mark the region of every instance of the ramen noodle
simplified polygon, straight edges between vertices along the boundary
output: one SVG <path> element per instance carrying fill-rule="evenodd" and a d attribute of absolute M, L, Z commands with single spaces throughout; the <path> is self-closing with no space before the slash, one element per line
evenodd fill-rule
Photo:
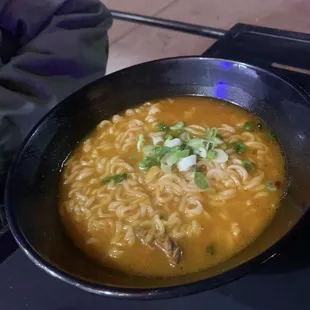
<path fill-rule="evenodd" d="M 102 121 L 86 139 L 78 145 L 64 165 L 60 189 L 60 213 L 65 226 L 74 243 L 88 255 L 106 266 L 133 275 L 156 276 L 174 276 L 198 271 L 219 263 L 233 256 L 259 236 L 274 216 L 282 196 L 285 179 L 285 164 L 279 143 L 269 128 L 260 119 L 241 108 L 225 102 L 209 98 L 181 97 L 153 102 L 148 102 Z"/>

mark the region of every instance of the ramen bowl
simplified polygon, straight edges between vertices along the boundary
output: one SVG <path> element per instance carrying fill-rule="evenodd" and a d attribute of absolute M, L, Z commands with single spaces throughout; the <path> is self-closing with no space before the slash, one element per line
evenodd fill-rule
<path fill-rule="evenodd" d="M 134 298 L 149 299 L 177 297 L 210 289 L 242 276 L 277 253 L 290 233 L 307 211 L 310 199 L 310 192 L 308 186 L 310 179 L 310 120 L 309 97 L 302 89 L 271 73 L 249 65 L 225 60 L 189 57 L 160 60 L 139 65 L 114 73 L 96 81 L 78 91 L 59 104 L 44 117 L 34 128 L 25 141 L 11 168 L 6 187 L 5 202 L 9 226 L 20 247 L 33 262 L 51 275 L 82 289 L 96 294 L 124 298 Z M 154 277 L 132 276 L 116 270 L 105 268 L 90 259 L 74 246 L 64 228 L 58 212 L 58 192 L 61 172 L 64 162 L 77 145 L 98 123 L 133 106 L 147 101 L 176 96 L 204 96 L 225 100 L 241 107 L 256 115 L 269 125 L 277 137 L 283 149 L 287 167 L 286 191 L 276 215 L 271 223 L 258 238 L 232 258 L 205 270 L 176 277 Z"/>

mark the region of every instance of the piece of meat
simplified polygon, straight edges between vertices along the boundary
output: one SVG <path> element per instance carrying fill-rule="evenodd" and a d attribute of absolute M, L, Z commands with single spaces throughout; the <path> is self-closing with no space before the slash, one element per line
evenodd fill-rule
<path fill-rule="evenodd" d="M 174 267 L 175 266 L 180 263 L 182 259 L 183 251 L 180 247 L 175 240 L 165 235 L 162 236 L 155 239 L 155 245 L 166 255 L 169 260 L 170 265 Z"/>
<path fill-rule="evenodd" d="M 143 227 L 138 227 L 136 230 L 136 235 L 139 240 L 144 244 L 149 246 L 152 247 L 152 244 L 154 239 L 154 235 L 150 229 Z"/>
<path fill-rule="evenodd" d="M 197 170 L 199 172 L 206 172 L 207 171 L 207 167 L 204 165 L 202 165 L 198 167 Z"/>
<path fill-rule="evenodd" d="M 173 267 L 174 266 L 178 264 L 181 263 L 183 252 L 183 251 L 178 245 L 174 250 L 170 259 L 170 263 Z"/>
<path fill-rule="evenodd" d="M 159 237 L 156 237 L 151 229 L 143 227 L 138 227 L 136 230 L 136 235 L 139 240 L 145 245 L 153 249 L 155 243 L 155 246 L 163 252 L 168 259 L 171 266 L 175 267 L 176 265 L 180 263 L 182 259 L 183 251 L 181 248 L 174 239 L 171 238 L 166 235 L 163 235 Z"/>

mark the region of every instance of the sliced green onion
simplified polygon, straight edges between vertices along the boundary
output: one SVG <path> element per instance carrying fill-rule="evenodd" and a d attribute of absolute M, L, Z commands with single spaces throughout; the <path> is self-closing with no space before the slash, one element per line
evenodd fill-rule
<path fill-rule="evenodd" d="M 187 142 L 187 146 L 191 147 L 193 150 L 197 150 L 202 147 L 204 147 L 204 140 L 202 139 L 196 138 L 194 138 L 192 139 Z"/>
<path fill-rule="evenodd" d="M 205 136 L 207 140 L 214 138 L 217 136 L 217 129 L 215 128 L 207 128 L 207 131 L 206 136 Z"/>
<path fill-rule="evenodd" d="M 223 143 L 223 142 L 219 137 L 215 137 L 213 138 L 208 140 L 208 142 L 214 144 L 212 145 L 216 146 Z"/>
<path fill-rule="evenodd" d="M 194 177 L 194 182 L 197 187 L 201 189 L 204 189 L 208 188 L 208 184 L 207 180 L 205 176 L 202 172 L 195 172 Z"/>
<path fill-rule="evenodd" d="M 206 158 L 210 160 L 214 159 L 215 158 L 217 153 L 215 152 L 217 151 L 211 150 L 207 151 L 207 153 Z"/>
<path fill-rule="evenodd" d="M 172 153 L 168 153 L 166 156 L 165 160 L 168 166 L 171 166 L 178 162 L 181 159 L 185 157 L 189 156 L 190 153 L 189 150 L 182 150 Z"/>
<path fill-rule="evenodd" d="M 181 140 L 177 138 L 175 138 L 171 140 L 166 141 L 168 140 L 165 141 L 164 146 L 172 148 L 172 147 L 179 146 L 182 144 Z"/>
<path fill-rule="evenodd" d="M 150 135 L 152 139 L 153 144 L 155 145 L 160 144 L 158 143 L 165 141 L 162 139 L 164 138 L 160 136 Z"/>
<path fill-rule="evenodd" d="M 119 183 L 125 180 L 126 178 L 127 180 L 128 175 L 125 173 L 121 173 L 123 174 L 118 174 L 113 176 L 109 176 L 103 179 L 102 181 L 103 183 L 107 183 L 111 181 L 114 181 L 115 183 Z"/>
<path fill-rule="evenodd" d="M 161 122 L 156 125 L 156 129 L 159 131 L 167 131 L 169 128 L 167 125 L 162 122 Z"/>
<path fill-rule="evenodd" d="M 195 155 L 190 155 L 188 156 L 183 158 L 179 160 L 179 162 L 177 164 L 178 169 L 180 172 L 185 171 L 186 171 L 192 167 L 192 166 L 196 165 L 197 161 L 197 156 Z"/>
<path fill-rule="evenodd" d="M 165 160 L 165 156 L 161 159 L 160 164 L 160 166 L 161 170 L 165 173 L 171 173 L 171 168 L 172 170 L 171 166 L 167 165 L 169 164 L 166 164 Z"/>
<path fill-rule="evenodd" d="M 156 154 L 155 150 L 156 150 L 155 146 L 151 145 L 147 145 L 145 146 L 144 146 L 142 150 L 144 155 L 148 157 L 154 157 Z"/>
<path fill-rule="evenodd" d="M 244 124 L 243 129 L 245 131 L 251 132 L 255 130 L 255 123 L 252 121 L 248 121 Z"/>
<path fill-rule="evenodd" d="M 184 131 L 184 133 L 183 131 L 180 135 L 180 139 L 183 141 L 185 141 L 185 142 L 190 140 L 191 138 L 190 134 L 189 133 Z"/>
<path fill-rule="evenodd" d="M 144 136 L 141 134 L 138 135 L 137 144 L 137 150 L 140 152 L 144 142 Z"/>
<path fill-rule="evenodd" d="M 205 139 L 205 140 L 207 143 L 207 149 L 213 149 L 214 147 L 223 143 L 223 141 L 219 138 L 217 129 L 215 128 L 209 128 L 207 129 L 207 133 Z"/>
<path fill-rule="evenodd" d="M 153 166 L 157 166 L 159 165 L 159 161 L 156 158 L 152 157 L 147 157 L 145 158 L 141 161 L 140 161 L 138 165 L 140 170 L 145 171 L 150 170 L 148 169 L 152 167 Z"/>
<path fill-rule="evenodd" d="M 168 134 L 169 135 L 166 135 L 164 139 L 165 139 L 165 142 L 173 139 L 174 137 L 172 135 Z"/>
<path fill-rule="evenodd" d="M 182 150 L 183 150 L 183 149 L 182 145 L 177 145 L 179 146 L 175 146 L 171 148 L 170 148 L 169 152 L 172 153 Z"/>
<path fill-rule="evenodd" d="M 184 128 L 184 122 L 182 121 L 180 121 L 175 124 L 171 126 L 170 125 L 170 130 L 175 131 L 176 131 L 180 130 Z"/>
<path fill-rule="evenodd" d="M 242 153 L 246 151 L 248 147 L 245 145 L 243 141 L 239 140 L 237 141 L 232 143 L 232 146 L 234 150 L 238 153 Z"/>
<path fill-rule="evenodd" d="M 213 160 L 214 162 L 219 163 L 225 163 L 228 159 L 228 155 L 224 150 L 220 149 L 214 149 L 214 150 L 216 154 L 215 158 Z"/>
<path fill-rule="evenodd" d="M 189 149 L 185 149 L 177 152 L 179 159 L 186 157 L 190 155 L 190 151 Z"/>
<path fill-rule="evenodd" d="M 156 146 L 155 151 L 155 157 L 158 159 L 162 158 L 166 153 L 170 151 L 170 148 L 165 146 Z"/>
<path fill-rule="evenodd" d="M 184 150 L 188 150 L 191 156 L 192 154 L 193 156 L 193 152 L 192 148 L 188 147 L 190 146 L 185 145 L 181 145 L 182 149 Z"/>
<path fill-rule="evenodd" d="M 278 190 L 278 186 L 275 185 L 275 182 L 271 181 L 272 180 L 267 180 L 266 182 L 266 186 L 268 190 L 272 191 L 276 191 Z"/>
<path fill-rule="evenodd" d="M 200 156 L 202 158 L 206 158 L 207 154 L 207 152 L 205 148 L 203 147 L 201 147 L 194 153 Z"/>
<path fill-rule="evenodd" d="M 212 144 L 208 142 L 207 142 L 205 147 L 207 151 L 213 148 L 213 144 Z"/>
<path fill-rule="evenodd" d="M 249 172 L 255 172 L 256 170 L 256 164 L 253 162 L 249 160 L 243 160 L 242 163 L 243 167 Z"/>

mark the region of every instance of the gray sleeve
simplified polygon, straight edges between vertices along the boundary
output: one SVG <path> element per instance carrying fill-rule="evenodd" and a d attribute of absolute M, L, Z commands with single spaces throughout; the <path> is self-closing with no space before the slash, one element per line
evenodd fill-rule
<path fill-rule="evenodd" d="M 9 62 L 0 69 L 0 115 L 18 115 L 31 113 L 35 106 L 40 106 L 48 109 L 83 85 L 104 75 L 108 54 L 108 42 L 107 31 L 112 23 L 111 15 L 104 5 L 97 0 L 4 0 L 4 4 L 0 4 L 0 27 L 9 33 L 20 42 L 21 47 L 17 55 L 11 58 Z"/>

